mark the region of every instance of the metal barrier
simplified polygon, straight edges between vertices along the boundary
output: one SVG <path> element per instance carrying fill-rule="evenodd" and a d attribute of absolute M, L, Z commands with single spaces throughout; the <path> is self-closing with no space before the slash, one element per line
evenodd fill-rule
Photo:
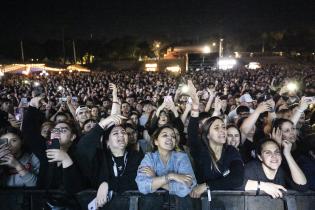
<path fill-rule="evenodd" d="M 267 210 L 310 210 L 315 209 L 315 192 L 309 191 L 310 192 L 301 193 L 294 191 L 287 191 L 282 199 L 273 199 L 265 193 L 256 197 L 255 192 L 233 191 L 211 191 L 213 201 L 209 202 L 206 193 L 199 199 L 193 199 L 195 209 L 202 210 Z M 61 191 L 50 191 L 27 189 L 9 189 L 0 191 L 0 210 L 42 210 L 47 209 L 46 206 L 47 195 L 65 195 L 65 193 Z M 129 191 L 119 195 L 120 202 L 128 202 L 127 204 L 126 210 L 143 210 L 139 204 L 141 199 L 146 198 L 137 191 Z M 72 199 L 75 204 L 72 208 L 76 210 L 86 209 L 89 202 L 94 199 L 96 195 L 96 191 L 83 191 L 72 197 L 67 197 L 68 201 Z M 170 209 L 180 210 L 178 205 L 178 197 L 171 195 L 169 195 L 167 191 L 159 191 L 151 195 L 158 197 L 159 198 L 163 197 L 165 204 L 163 205 L 163 209 L 172 210 Z"/>

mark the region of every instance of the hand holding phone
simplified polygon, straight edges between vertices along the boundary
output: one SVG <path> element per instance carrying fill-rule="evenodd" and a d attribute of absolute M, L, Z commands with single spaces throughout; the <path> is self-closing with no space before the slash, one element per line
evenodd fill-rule
<path fill-rule="evenodd" d="M 46 145 L 47 149 L 60 149 L 60 144 L 61 132 L 59 128 L 53 128 L 51 132 L 51 136 L 50 140 L 48 140 L 46 141 Z"/>

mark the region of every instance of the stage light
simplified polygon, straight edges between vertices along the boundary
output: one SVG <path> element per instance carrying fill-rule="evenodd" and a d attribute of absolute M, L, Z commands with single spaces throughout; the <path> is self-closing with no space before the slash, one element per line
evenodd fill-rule
<path fill-rule="evenodd" d="M 236 61 L 235 59 L 225 58 L 221 58 L 223 59 L 219 59 L 218 64 L 219 69 L 225 70 L 230 69 L 231 69 L 236 65 Z"/>
<path fill-rule="evenodd" d="M 202 52 L 206 54 L 211 52 L 211 50 L 209 46 L 204 46 L 202 51 L 204 51 Z"/>

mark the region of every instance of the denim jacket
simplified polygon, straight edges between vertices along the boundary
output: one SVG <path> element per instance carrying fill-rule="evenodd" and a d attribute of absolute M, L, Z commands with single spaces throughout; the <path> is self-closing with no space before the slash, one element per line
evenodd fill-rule
<path fill-rule="evenodd" d="M 174 181 L 170 181 L 168 187 L 169 185 L 169 193 L 180 197 L 184 197 L 190 193 L 194 186 L 196 186 L 196 180 L 189 158 L 187 154 L 182 152 L 178 152 L 172 151 L 170 158 L 165 166 L 161 159 L 159 152 L 155 151 L 156 152 L 147 153 L 141 163 L 138 169 L 136 180 L 137 185 L 140 192 L 144 194 L 153 193 L 152 188 L 152 183 L 153 177 L 148 176 L 144 173 L 141 173 L 141 167 L 149 167 L 155 171 L 156 176 L 163 176 L 169 173 L 174 173 L 187 175 L 191 175 L 193 178 L 193 184 L 188 188 L 187 185 Z"/>

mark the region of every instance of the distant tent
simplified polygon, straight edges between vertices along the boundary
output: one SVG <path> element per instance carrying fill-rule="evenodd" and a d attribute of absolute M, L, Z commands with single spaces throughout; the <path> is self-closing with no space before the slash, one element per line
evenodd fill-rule
<path fill-rule="evenodd" d="M 72 64 L 74 65 L 69 65 L 67 68 L 67 70 L 71 71 L 70 70 L 74 71 L 85 72 L 90 72 L 90 70 L 82 66 L 77 64 Z"/>
<path fill-rule="evenodd" d="M 22 74 L 20 73 L 27 74 L 37 72 L 47 72 L 52 71 L 56 72 L 65 71 L 65 70 L 66 69 L 62 68 L 49 67 L 44 64 L 10 64 L 12 65 L 8 65 L 2 66 L 2 68 L 4 73 L 13 73 Z"/>

